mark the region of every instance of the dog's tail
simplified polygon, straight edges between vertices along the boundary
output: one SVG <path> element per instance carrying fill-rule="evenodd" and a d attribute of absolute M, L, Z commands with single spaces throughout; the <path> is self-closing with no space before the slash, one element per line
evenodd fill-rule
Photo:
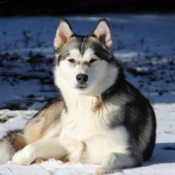
<path fill-rule="evenodd" d="M 13 155 L 14 155 L 14 153 L 23 148 L 27 145 L 26 144 L 24 137 L 23 138 L 22 133 L 23 131 L 21 130 L 14 130 L 16 131 L 12 131 L 8 132 L 6 136 L 0 140 L 0 164 L 6 163 L 7 161 L 11 160 Z"/>

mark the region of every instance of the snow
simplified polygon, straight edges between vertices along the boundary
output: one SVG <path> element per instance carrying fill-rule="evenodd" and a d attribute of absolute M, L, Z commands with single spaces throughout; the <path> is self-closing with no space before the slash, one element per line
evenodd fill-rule
<path fill-rule="evenodd" d="M 91 16 L 66 16 L 75 32 L 79 34 L 87 34 L 93 30 L 98 20 L 102 17 L 106 17 L 109 22 L 113 36 L 114 43 L 113 48 L 115 56 L 123 63 L 126 79 L 139 89 L 151 102 L 154 108 L 157 118 L 157 133 L 156 146 L 152 158 L 141 167 L 126 169 L 120 171 L 114 174 L 139 175 L 171 175 L 175 174 L 175 31 L 175 15 L 131 14 L 102 14 Z M 0 121 L 7 120 L 4 124 L 0 122 L 0 138 L 4 137 L 7 131 L 15 129 L 22 129 L 28 120 L 51 99 L 60 96 L 53 85 L 52 66 L 54 55 L 53 40 L 58 22 L 61 17 L 44 17 L 20 17 L 0 18 L 0 110 Z M 28 174 L 33 175 L 40 174 L 69 175 L 92 174 L 98 165 L 89 165 L 65 163 L 51 159 L 44 162 L 27 166 L 17 165 L 10 161 L 0 166 L 0 174 L 8 174 L 19 175 Z"/>

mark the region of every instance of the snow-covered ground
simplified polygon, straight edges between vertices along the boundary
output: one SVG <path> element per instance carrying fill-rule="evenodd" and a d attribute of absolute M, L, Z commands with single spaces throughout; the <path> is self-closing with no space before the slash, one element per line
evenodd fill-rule
<path fill-rule="evenodd" d="M 72 16 L 66 17 L 72 26 L 75 32 L 79 34 L 87 34 L 93 30 L 98 20 L 102 17 L 107 17 L 112 31 L 114 43 L 113 48 L 115 56 L 123 62 L 126 78 L 130 82 L 134 85 L 151 101 L 157 116 L 157 138 L 155 150 L 153 156 L 149 161 L 145 162 L 143 167 L 133 168 L 123 170 L 115 174 L 138 175 L 174 175 L 175 173 L 175 15 L 144 15 L 102 14 L 104 15 L 84 16 Z M 28 120 L 52 98 L 59 96 L 53 84 L 52 65 L 54 58 L 53 40 L 58 22 L 61 17 L 13 17 L 9 18 L 0 18 L 0 113 L 0 138 L 9 130 L 22 128 Z M 26 167 L 14 164 L 12 161 L 0 166 L 0 174 L 5 174 L 20 175 L 24 174 L 37 175 L 43 174 L 66 175 L 92 174 L 97 166 L 95 165 L 71 164 L 51 159 L 39 164 L 34 164 Z"/>

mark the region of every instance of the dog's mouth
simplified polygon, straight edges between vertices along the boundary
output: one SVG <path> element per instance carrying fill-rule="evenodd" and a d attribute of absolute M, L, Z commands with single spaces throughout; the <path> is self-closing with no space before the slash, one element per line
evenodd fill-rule
<path fill-rule="evenodd" d="M 87 88 L 87 85 L 79 85 L 78 84 L 77 89 L 83 90 Z"/>

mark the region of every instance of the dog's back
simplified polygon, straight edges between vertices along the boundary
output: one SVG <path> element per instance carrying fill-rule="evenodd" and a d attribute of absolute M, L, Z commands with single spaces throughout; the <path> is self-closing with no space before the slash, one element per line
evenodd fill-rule
<path fill-rule="evenodd" d="M 149 159 L 152 155 L 153 150 L 154 150 L 156 135 L 156 122 L 154 110 L 146 98 L 132 85 L 128 82 L 126 82 L 127 90 L 133 96 L 133 100 L 125 105 L 123 111 L 125 117 L 124 122 L 124 124 L 128 130 L 128 131 L 131 135 L 130 134 L 130 138 L 134 139 L 137 144 L 140 148 L 142 152 L 142 159 L 145 161 Z M 132 140 L 131 143 L 132 145 Z"/>

